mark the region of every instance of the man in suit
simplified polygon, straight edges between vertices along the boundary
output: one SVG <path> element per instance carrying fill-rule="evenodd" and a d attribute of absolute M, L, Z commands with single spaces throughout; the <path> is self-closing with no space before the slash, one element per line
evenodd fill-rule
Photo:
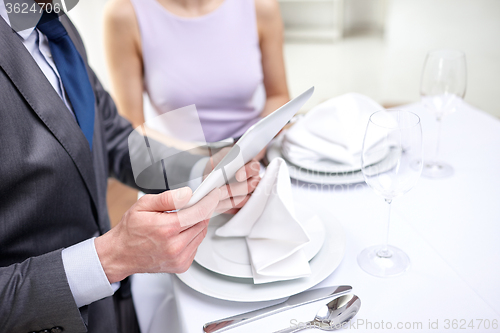
<path fill-rule="evenodd" d="M 116 296 L 127 294 L 127 282 L 112 296 L 121 281 L 132 274 L 142 272 L 183 272 L 188 268 L 205 233 L 209 218 L 214 210 L 230 208 L 229 190 L 223 188 L 212 192 L 194 206 L 176 213 L 164 213 L 183 207 L 192 195 L 191 189 L 185 188 L 143 197 L 124 216 L 121 222 L 111 230 L 105 201 L 107 178 L 111 176 L 130 186 L 135 185 L 126 139 L 132 131 L 130 124 L 119 116 L 112 100 L 88 65 L 83 44 L 77 31 L 66 15 L 20 32 L 13 31 L 4 2 L 0 0 L 0 130 L 0 332 L 120 332 L 123 319 L 115 305 L 121 306 Z M 200 157 L 183 154 L 181 161 L 171 158 L 168 177 L 182 182 L 189 179 L 195 167 L 202 161 Z M 236 176 L 241 192 L 232 194 L 246 196 L 258 183 L 256 161 L 239 170 Z"/>

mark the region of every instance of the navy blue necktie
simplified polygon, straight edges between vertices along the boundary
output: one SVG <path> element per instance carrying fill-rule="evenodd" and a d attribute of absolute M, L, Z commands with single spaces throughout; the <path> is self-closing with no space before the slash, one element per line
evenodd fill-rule
<path fill-rule="evenodd" d="M 44 12 L 36 27 L 48 38 L 51 52 L 64 87 L 72 106 L 78 123 L 92 150 L 92 142 L 94 126 L 94 111 L 95 98 L 83 60 L 75 47 L 66 30 L 59 20 L 57 14 Z"/>

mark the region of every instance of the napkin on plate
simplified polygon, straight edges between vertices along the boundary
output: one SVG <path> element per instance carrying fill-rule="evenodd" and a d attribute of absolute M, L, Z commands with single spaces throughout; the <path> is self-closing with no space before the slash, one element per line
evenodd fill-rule
<path fill-rule="evenodd" d="M 317 162 L 321 160 L 330 160 L 334 162 L 354 166 L 360 163 L 360 154 L 362 149 L 364 134 L 371 114 L 384 108 L 368 97 L 355 93 L 349 93 L 331 99 L 315 107 L 285 133 L 282 148 L 283 156 L 291 162 L 300 166 L 305 165 L 313 166 Z M 377 143 L 371 142 L 370 145 Z"/>
<path fill-rule="evenodd" d="M 245 237 L 249 252 L 253 276 L 255 284 L 266 283 L 276 281 L 293 279 L 306 276 L 311 273 L 308 261 L 304 253 L 303 248 L 310 240 L 302 225 L 295 217 L 290 180 L 286 163 L 282 158 L 276 158 L 268 166 L 265 174 L 247 203 L 233 218 L 224 225 L 216 230 L 216 235 L 223 237 Z"/>

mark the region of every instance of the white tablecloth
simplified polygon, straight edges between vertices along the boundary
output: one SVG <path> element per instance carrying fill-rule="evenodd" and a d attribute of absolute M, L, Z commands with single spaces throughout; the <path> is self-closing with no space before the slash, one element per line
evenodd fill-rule
<path fill-rule="evenodd" d="M 499 332 L 500 328 L 493 329 L 494 320 L 500 321 L 500 120 L 465 104 L 462 109 L 444 119 L 441 144 L 442 158 L 454 167 L 456 173 L 450 178 L 438 180 L 422 178 L 414 189 L 402 197 L 394 200 L 390 234 L 390 243 L 404 250 L 410 257 L 412 268 L 402 276 L 384 279 L 371 276 L 360 269 L 355 259 L 361 250 L 372 245 L 383 243 L 386 229 L 387 204 L 365 185 L 336 186 L 322 189 L 310 184 L 294 182 L 293 190 L 295 198 L 312 207 L 323 205 L 340 221 L 346 233 L 347 245 L 343 261 L 333 274 L 317 286 L 352 285 L 354 293 L 360 297 L 362 306 L 351 327 L 360 331 L 386 331 L 390 324 L 393 331 L 445 332 Z M 220 300 L 200 294 L 186 286 L 178 278 L 173 277 L 173 292 L 168 285 L 169 275 L 136 275 L 133 281 L 133 293 L 142 333 L 174 332 L 201 332 L 204 323 L 266 306 L 277 302 L 241 303 Z M 290 326 L 290 321 L 303 322 L 311 319 L 324 302 L 318 302 L 236 328 L 227 332 L 269 332 Z M 426 155 L 431 155 L 434 148 L 436 123 L 432 115 L 416 103 L 405 107 L 419 115 L 422 120 Z M 181 327 L 175 327 L 171 320 L 178 314 Z M 176 296 L 165 301 L 167 294 Z"/>

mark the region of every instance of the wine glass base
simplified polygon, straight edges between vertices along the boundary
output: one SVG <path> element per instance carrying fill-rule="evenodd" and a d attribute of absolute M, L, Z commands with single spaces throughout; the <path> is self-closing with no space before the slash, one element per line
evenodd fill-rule
<path fill-rule="evenodd" d="M 454 170 L 452 166 L 443 162 L 424 162 L 423 168 L 422 171 L 422 176 L 429 178 L 433 178 L 436 179 L 449 177 L 453 175 L 454 174 Z"/>
<path fill-rule="evenodd" d="M 357 260 L 360 267 L 369 274 L 380 277 L 391 277 L 401 275 L 409 269 L 410 265 L 409 257 L 401 250 L 393 246 L 387 246 L 387 251 L 384 251 L 385 247 L 384 245 L 377 245 L 365 249 L 358 255 Z"/>

